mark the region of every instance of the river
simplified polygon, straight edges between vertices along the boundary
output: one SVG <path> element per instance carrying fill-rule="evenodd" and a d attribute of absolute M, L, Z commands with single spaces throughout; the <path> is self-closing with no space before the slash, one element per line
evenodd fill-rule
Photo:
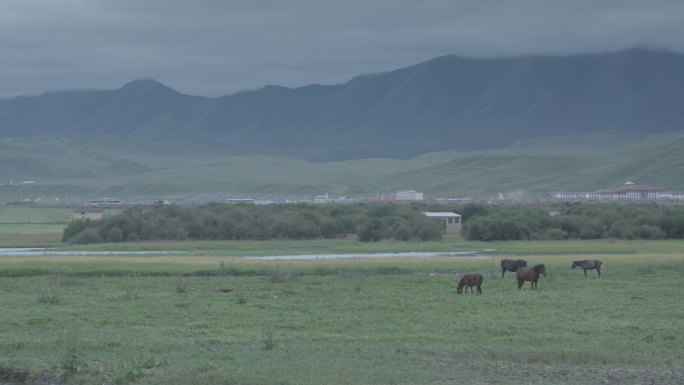
<path fill-rule="evenodd" d="M 440 256 L 469 258 L 474 259 L 489 259 L 494 251 L 494 249 L 482 249 L 484 250 L 456 252 L 396 252 L 374 253 L 348 253 L 326 254 L 306 254 L 286 255 L 244 256 L 240 258 L 255 260 L 329 260 L 352 259 L 377 258 L 391 258 L 402 257 L 425 258 Z M 181 251 L 120 251 L 58 250 L 46 248 L 0 248 L 0 256 L 94 256 L 139 255 L 143 256 L 164 255 L 174 255 L 188 253 Z"/>

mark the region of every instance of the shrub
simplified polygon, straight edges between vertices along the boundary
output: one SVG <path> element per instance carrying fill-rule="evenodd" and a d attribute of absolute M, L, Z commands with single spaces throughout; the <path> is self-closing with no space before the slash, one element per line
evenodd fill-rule
<path fill-rule="evenodd" d="M 376 242 L 385 238 L 384 230 L 384 226 L 380 220 L 376 218 L 373 218 L 365 224 L 360 227 L 357 233 L 358 239 L 362 242 Z"/>
<path fill-rule="evenodd" d="M 94 243 L 103 242 L 103 238 L 100 235 L 96 228 L 87 228 L 68 240 L 68 242 L 76 244 L 87 244 Z"/>
<path fill-rule="evenodd" d="M 578 236 L 582 239 L 598 239 L 606 237 L 606 228 L 602 221 L 595 219 L 589 219 L 584 221 L 581 225 L 580 230 Z"/>
<path fill-rule="evenodd" d="M 546 231 L 546 238 L 552 240 L 562 240 L 567 238 L 567 234 L 566 232 L 562 230 L 557 228 L 553 228 Z"/>
<path fill-rule="evenodd" d="M 107 236 L 107 241 L 110 242 L 121 242 L 124 240 L 123 237 L 123 231 L 121 228 L 117 227 L 113 227 L 108 231 Z"/>
<path fill-rule="evenodd" d="M 43 289 L 39 295 L 38 302 L 43 304 L 54 305 L 59 304 L 60 300 L 58 295 L 56 291 L 50 288 L 46 288 L 48 289 Z"/>
<path fill-rule="evenodd" d="M 62 242 L 70 242 L 71 239 L 83 231 L 89 228 L 94 226 L 94 223 L 89 220 L 76 220 L 69 223 L 65 229 L 63 233 Z"/>
<path fill-rule="evenodd" d="M 657 227 L 650 225 L 639 225 L 633 229 L 635 237 L 639 239 L 652 240 L 662 239 L 664 235 L 663 231 Z"/>
<path fill-rule="evenodd" d="M 176 281 L 176 289 L 177 293 L 184 293 L 187 291 L 188 285 L 188 279 L 183 276 L 177 276 Z"/>

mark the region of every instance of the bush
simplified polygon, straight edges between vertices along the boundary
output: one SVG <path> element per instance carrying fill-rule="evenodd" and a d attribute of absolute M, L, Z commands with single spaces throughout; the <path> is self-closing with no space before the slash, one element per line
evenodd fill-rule
<path fill-rule="evenodd" d="M 357 233 L 358 239 L 362 242 L 376 242 L 386 238 L 385 234 L 383 234 L 383 226 L 381 221 L 377 218 L 373 218 L 364 225 L 360 227 Z"/>
<path fill-rule="evenodd" d="M 552 240 L 562 240 L 567 238 L 567 234 L 566 232 L 562 230 L 557 228 L 553 228 L 546 231 L 546 238 Z"/>
<path fill-rule="evenodd" d="M 650 225 L 639 225 L 634 228 L 634 233 L 635 237 L 639 239 L 652 240 L 662 239 L 664 235 L 663 231 L 657 227 Z"/>
<path fill-rule="evenodd" d="M 609 226 L 608 235 L 613 238 L 632 240 L 638 238 L 635 232 L 637 226 L 635 226 L 624 220 L 619 220 Z"/>
<path fill-rule="evenodd" d="M 580 239 L 598 239 L 606 237 L 606 228 L 602 221 L 595 219 L 587 219 L 580 225 L 579 234 L 578 234 Z"/>
<path fill-rule="evenodd" d="M 103 242 L 104 240 L 100 235 L 96 228 L 87 228 L 69 239 L 68 242 L 76 244 L 86 244 Z"/>
<path fill-rule="evenodd" d="M 68 224 L 63 233 L 62 242 L 68 242 L 74 237 L 86 229 L 95 226 L 94 222 L 87 220 L 75 220 Z"/>
<path fill-rule="evenodd" d="M 114 227 L 110 229 L 109 230 L 107 234 L 107 241 L 110 242 L 121 242 L 124 240 L 123 237 L 123 230 L 118 227 Z"/>

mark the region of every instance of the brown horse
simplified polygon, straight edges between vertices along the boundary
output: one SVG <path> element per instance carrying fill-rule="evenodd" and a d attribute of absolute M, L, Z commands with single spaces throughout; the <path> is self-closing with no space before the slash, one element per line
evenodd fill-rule
<path fill-rule="evenodd" d="M 541 273 L 546 277 L 547 275 L 544 264 L 539 264 L 529 268 L 519 268 L 516 274 L 518 283 L 518 289 L 521 289 L 525 281 L 530 281 L 532 289 L 536 289 L 538 280 Z"/>
<path fill-rule="evenodd" d="M 582 260 L 578 261 L 573 261 L 572 267 L 573 271 L 575 267 L 581 267 L 584 271 L 585 278 L 587 275 L 587 270 L 589 270 L 596 269 L 599 277 L 601 276 L 601 272 L 602 262 L 598 260 Z"/>
<path fill-rule="evenodd" d="M 521 259 L 513 260 L 507 259 L 503 259 L 502 261 L 501 259 L 502 279 L 504 276 L 506 271 L 516 272 L 519 268 L 527 266 L 527 262 L 525 260 Z"/>
<path fill-rule="evenodd" d="M 469 287 L 472 294 L 473 292 L 473 286 L 477 286 L 477 291 L 478 295 L 482 294 L 481 285 L 483 281 L 483 275 L 475 273 L 477 274 L 467 274 L 462 277 L 458 284 L 457 289 L 457 294 L 463 294 L 463 289 L 465 285 L 465 292 L 467 293 Z"/>

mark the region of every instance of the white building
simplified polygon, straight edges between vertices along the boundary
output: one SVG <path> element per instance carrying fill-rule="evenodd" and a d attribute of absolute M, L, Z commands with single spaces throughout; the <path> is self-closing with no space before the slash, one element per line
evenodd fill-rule
<path fill-rule="evenodd" d="M 413 190 L 406 190 L 402 191 L 398 191 L 396 194 L 396 198 L 394 198 L 398 201 L 422 201 L 423 199 L 423 193 L 421 192 L 417 192 Z"/>
<path fill-rule="evenodd" d="M 636 200 L 655 200 L 659 199 L 670 200 L 680 200 L 684 199 L 684 192 L 669 192 L 662 188 L 647 186 L 640 186 L 630 182 L 626 182 L 622 187 L 611 190 L 603 190 L 591 192 L 559 192 L 550 194 L 551 198 L 567 200 L 625 200 L 629 201 Z"/>
<path fill-rule="evenodd" d="M 462 225 L 462 216 L 456 213 L 452 212 L 423 212 L 424 215 L 430 218 L 433 218 L 442 222 L 443 228 L 444 233 L 455 233 L 459 235 L 461 231 Z"/>

